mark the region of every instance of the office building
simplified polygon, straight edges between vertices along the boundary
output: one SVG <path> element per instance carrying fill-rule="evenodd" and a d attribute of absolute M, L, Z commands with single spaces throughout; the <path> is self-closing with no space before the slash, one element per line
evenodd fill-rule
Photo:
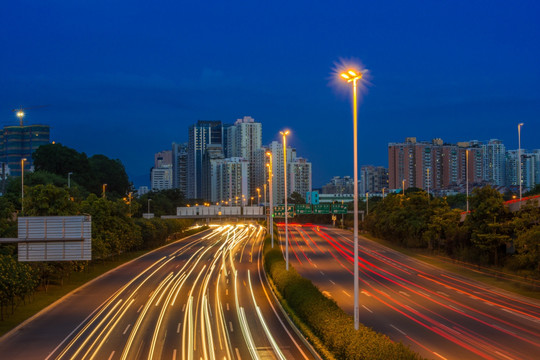
<path fill-rule="evenodd" d="M 187 175 L 188 153 L 187 151 L 188 147 L 187 143 L 176 143 L 172 142 L 172 154 L 173 176 L 173 188 L 179 189 L 185 196 L 187 193 Z"/>
<path fill-rule="evenodd" d="M 221 121 L 204 121 L 200 120 L 195 124 L 190 126 L 188 132 L 187 167 L 187 199 L 203 199 L 204 195 L 203 182 L 204 175 L 203 170 L 203 156 L 209 144 L 222 145 L 223 134 Z"/>
<path fill-rule="evenodd" d="M 389 181 L 388 176 L 388 169 L 381 166 L 374 166 L 371 165 L 367 166 L 362 166 L 360 173 L 360 194 L 371 193 L 382 193 L 384 187 L 388 191 L 388 185 Z M 352 183 L 352 190 L 354 193 L 354 183 Z"/>
<path fill-rule="evenodd" d="M 24 171 L 33 171 L 33 161 L 32 154 L 39 146 L 50 143 L 50 127 L 47 125 L 23 125 L 21 126 L 6 126 L 0 130 L 0 162 L 6 163 L 9 167 L 12 176 L 21 176 L 21 160 L 25 158 L 24 167 Z"/>

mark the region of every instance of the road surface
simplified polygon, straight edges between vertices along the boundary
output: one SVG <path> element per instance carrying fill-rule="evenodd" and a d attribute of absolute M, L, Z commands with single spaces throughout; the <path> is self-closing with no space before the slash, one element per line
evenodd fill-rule
<path fill-rule="evenodd" d="M 389 336 L 393 340 L 402 342 L 426 357 L 437 359 L 540 359 L 540 304 L 533 300 L 524 298 L 478 283 L 411 258 L 360 236 L 359 243 L 359 263 L 360 285 L 359 307 L 361 323 Z M 303 276 L 312 280 L 326 296 L 333 298 L 349 314 L 353 315 L 353 236 L 351 232 L 332 228 L 293 225 L 289 227 L 290 264 Z M 280 228 L 281 248 L 284 252 L 285 239 L 283 224 Z"/>
<path fill-rule="evenodd" d="M 10 359 L 198 359 L 316 359 L 302 339 L 288 323 L 267 286 L 262 272 L 261 253 L 264 229 L 255 225 L 227 225 L 215 227 L 211 230 L 168 245 L 110 272 L 69 295 L 16 330 L 0 339 L 0 357 Z"/>

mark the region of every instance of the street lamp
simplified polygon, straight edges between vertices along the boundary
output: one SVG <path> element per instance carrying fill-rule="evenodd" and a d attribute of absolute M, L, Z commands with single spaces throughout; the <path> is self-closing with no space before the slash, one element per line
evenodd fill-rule
<path fill-rule="evenodd" d="M 260 192 L 260 188 L 257 188 L 256 190 L 258 194 L 257 206 L 260 206 L 260 200 L 261 196 Z"/>
<path fill-rule="evenodd" d="M 359 327 L 359 285 L 358 281 L 359 277 L 358 270 L 358 193 L 358 165 L 357 122 L 357 82 L 362 79 L 363 74 L 357 71 L 349 70 L 340 74 L 341 77 L 349 83 L 353 83 L 353 133 L 354 155 L 354 212 L 353 216 L 354 220 L 354 234 L 353 232 L 354 240 L 354 326 L 357 331 Z"/>
<path fill-rule="evenodd" d="M 250 198 L 251 202 L 250 206 L 253 206 L 253 201 L 254 197 L 252 195 Z"/>
<path fill-rule="evenodd" d="M 519 188 L 520 202 L 520 206 L 518 207 L 521 207 L 522 193 L 522 188 L 521 163 L 522 159 L 521 158 L 521 127 L 525 124 L 523 123 L 519 123 L 518 126 L 518 170 Z"/>
<path fill-rule="evenodd" d="M 288 239 L 288 215 L 287 192 L 287 169 L 286 162 L 287 158 L 286 149 L 286 136 L 290 134 L 289 130 L 285 130 L 280 132 L 282 136 L 283 140 L 283 146 L 284 168 L 284 191 L 285 213 L 285 220 L 286 254 L 286 270 L 289 271 L 289 262 Z"/>
<path fill-rule="evenodd" d="M 68 172 L 68 188 L 70 188 L 70 178 L 73 173 L 74 172 Z"/>
<path fill-rule="evenodd" d="M 404 197 L 405 193 L 405 188 L 404 190 L 405 182 L 407 180 L 403 179 L 402 180 L 402 197 Z"/>
<path fill-rule="evenodd" d="M 366 192 L 366 216 L 369 215 L 369 192 Z"/>
<path fill-rule="evenodd" d="M 430 174 L 430 169 L 428 166 L 427 171 L 427 187 L 428 203 L 430 199 L 430 181 L 431 183 Z"/>
<path fill-rule="evenodd" d="M 106 190 L 107 184 L 103 184 L 102 187 L 102 197 L 105 198 L 106 196 Z"/>
<path fill-rule="evenodd" d="M 270 226 L 269 230 L 271 235 L 271 242 L 272 248 L 274 247 L 273 216 L 273 184 L 272 180 L 273 176 L 272 169 L 272 153 L 270 152 L 266 152 L 266 154 L 269 158 L 269 163 L 265 164 L 268 168 L 269 172 L 269 194 L 270 202 L 269 200 L 270 211 L 269 222 Z"/>
<path fill-rule="evenodd" d="M 21 215 L 23 215 L 24 211 L 24 162 L 28 160 L 26 158 L 22 158 L 21 161 Z M 24 116 L 24 112 L 20 111 L 23 115 L 20 117 Z"/>
<path fill-rule="evenodd" d="M 148 213 L 150 213 L 150 202 L 153 200 L 149 198 L 147 202 L 148 206 L 147 205 Z"/>

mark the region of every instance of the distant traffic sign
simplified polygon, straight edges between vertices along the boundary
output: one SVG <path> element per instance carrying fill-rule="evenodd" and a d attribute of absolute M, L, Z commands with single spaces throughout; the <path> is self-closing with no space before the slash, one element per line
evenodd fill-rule
<path fill-rule="evenodd" d="M 316 214 L 330 214 L 330 204 L 315 204 L 317 205 L 313 205 L 313 213 Z"/>
<path fill-rule="evenodd" d="M 285 216 L 285 206 L 283 205 L 279 205 L 274 207 L 274 217 L 278 217 L 284 218 Z M 295 216 L 295 209 L 294 205 L 288 205 L 288 218 L 291 218 Z"/>
<path fill-rule="evenodd" d="M 298 215 L 309 214 L 313 214 L 312 209 L 310 204 L 298 204 L 294 207 L 296 207 L 296 213 L 300 214 Z"/>
<path fill-rule="evenodd" d="M 332 214 L 347 214 L 348 211 L 347 206 L 348 205 L 342 204 L 333 204 L 332 207 Z"/>

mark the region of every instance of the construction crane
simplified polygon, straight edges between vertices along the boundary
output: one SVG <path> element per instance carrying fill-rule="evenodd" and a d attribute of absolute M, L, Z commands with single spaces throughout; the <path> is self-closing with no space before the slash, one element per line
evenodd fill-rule
<path fill-rule="evenodd" d="M 23 126 L 23 118 L 25 115 L 25 110 L 40 108 L 50 106 L 48 105 L 36 105 L 38 106 L 23 107 L 12 109 L 13 113 L 14 111 L 16 115 L 19 119 L 19 122 L 20 126 Z"/>

